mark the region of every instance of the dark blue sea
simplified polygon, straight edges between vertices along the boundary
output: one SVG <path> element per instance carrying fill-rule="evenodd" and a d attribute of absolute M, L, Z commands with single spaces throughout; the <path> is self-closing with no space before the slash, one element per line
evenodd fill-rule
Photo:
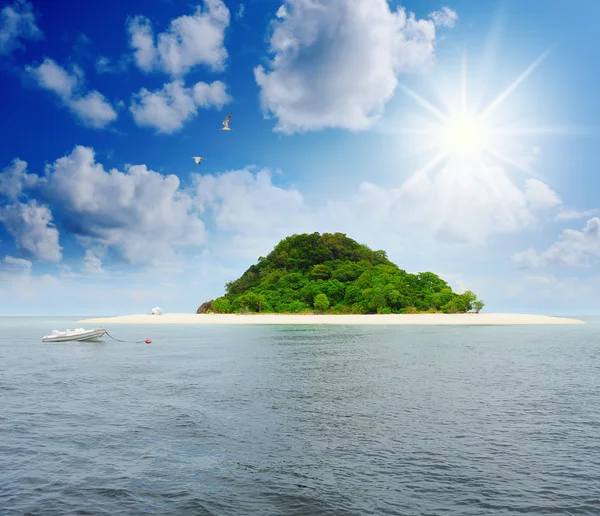
<path fill-rule="evenodd" d="M 106 337 L 99 343 L 41 343 L 41 337 L 55 329 L 94 327 L 76 322 L 78 318 L 0 318 L 0 515 L 133 514 L 202 515 L 513 515 L 600 515 L 600 318 L 585 318 L 587 325 L 486 327 L 248 326 L 104 325 L 119 342 Z M 135 343 L 149 337 L 153 344 Z"/>

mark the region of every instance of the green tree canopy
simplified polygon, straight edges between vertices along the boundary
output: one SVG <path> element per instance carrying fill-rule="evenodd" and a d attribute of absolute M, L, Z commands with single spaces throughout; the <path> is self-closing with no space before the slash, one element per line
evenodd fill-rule
<path fill-rule="evenodd" d="M 263 312 L 293 313 L 314 311 L 333 313 L 373 313 L 466 312 L 472 310 L 479 312 L 484 305 L 473 292 L 467 291 L 462 294 L 454 293 L 448 283 L 432 272 L 408 273 L 389 260 L 385 251 L 381 250 L 374 251 L 341 233 L 314 233 L 294 235 L 281 240 L 266 257 L 261 257 L 237 279 L 226 284 L 226 295 L 203 304 L 197 313 L 209 311 L 220 313 Z"/>

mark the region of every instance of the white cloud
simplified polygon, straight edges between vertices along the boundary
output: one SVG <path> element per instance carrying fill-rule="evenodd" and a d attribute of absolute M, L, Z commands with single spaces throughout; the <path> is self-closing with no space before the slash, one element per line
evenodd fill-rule
<path fill-rule="evenodd" d="M 204 108 L 215 107 L 219 110 L 233 99 L 226 93 L 226 85 L 221 81 L 217 80 L 210 84 L 203 82 L 196 83 L 193 89 L 193 96 L 195 101 L 198 106 Z"/>
<path fill-rule="evenodd" d="M 592 216 L 597 214 L 600 210 L 596 209 L 586 210 L 580 211 L 572 209 L 563 208 L 558 211 L 556 215 L 556 220 L 560 221 L 565 220 L 571 220 L 580 219 Z"/>
<path fill-rule="evenodd" d="M 26 71 L 37 81 L 39 86 L 55 93 L 61 100 L 77 117 L 84 124 L 96 128 L 103 128 L 117 118 L 117 113 L 105 97 L 95 89 L 83 95 L 83 73 L 80 69 L 76 68 L 70 73 L 51 59 L 45 58 L 43 63 L 36 67 L 27 66 Z"/>
<path fill-rule="evenodd" d="M 0 272 L 0 282 L 7 286 L 0 289 L 0 300 L 4 299 L 6 304 L 2 307 L 3 313 L 22 314 L 20 315 L 30 314 L 31 302 L 37 300 L 43 310 L 41 313 L 48 314 L 49 308 L 51 314 L 54 307 L 58 306 L 62 303 L 68 302 L 70 298 L 63 298 L 61 299 L 56 297 L 56 290 L 60 285 L 59 279 L 47 274 L 38 276 L 31 273 L 31 269 L 25 268 L 18 270 L 14 270 L 6 273 Z M 13 311 L 15 306 L 21 307 L 18 312 Z M 48 299 L 52 299 L 51 305 L 48 304 Z M 25 301 L 21 305 L 20 301 Z"/>
<path fill-rule="evenodd" d="M 58 276 L 40 276 L 25 269 L 2 270 L 2 263 L 0 258 L 0 309 L 4 315 L 69 315 L 96 316 L 129 313 L 147 313 L 157 305 L 169 312 L 181 312 L 194 313 L 201 303 L 222 294 L 224 284 L 242 273 L 246 267 L 224 267 L 219 260 L 203 253 L 200 257 L 189 259 L 184 270 L 176 275 L 169 275 L 158 272 L 154 268 L 140 272 L 128 268 L 123 271 L 109 270 L 100 275 L 67 272 Z"/>
<path fill-rule="evenodd" d="M 203 223 L 194 212 L 193 199 L 179 189 L 180 182 L 176 175 L 164 176 L 148 169 L 145 165 L 128 166 L 125 173 L 114 169 L 107 173 L 101 163 L 96 163 L 93 149 L 77 145 L 70 155 L 58 159 L 46 169 L 48 181 L 47 196 L 61 206 L 63 223 L 72 234 L 87 238 L 90 244 L 111 248 L 130 263 L 144 265 L 176 259 L 175 248 L 201 245 L 205 240 L 205 231 Z"/>
<path fill-rule="evenodd" d="M 311 232 L 316 230 L 312 224 L 313 216 L 301 193 L 293 187 L 287 188 L 275 185 L 272 180 L 274 172 L 265 168 L 257 170 L 253 165 L 240 170 L 230 170 L 218 175 L 193 174 L 191 193 L 205 220 L 210 218 L 217 230 L 211 237 L 209 244 L 220 258 L 253 263 L 259 256 L 269 252 L 279 240 L 296 232 Z"/>
<path fill-rule="evenodd" d="M 528 202 L 533 206 L 543 208 L 548 208 L 555 207 L 563 203 L 557 193 L 555 192 L 547 185 L 540 180 L 533 178 L 526 179 L 525 191 L 525 195 Z"/>
<path fill-rule="evenodd" d="M 139 68 L 145 71 L 149 71 L 153 68 L 157 53 L 154 43 L 154 39 L 151 26 L 150 20 L 143 16 L 136 16 L 131 18 L 128 24 L 128 30 L 130 37 L 130 45 L 134 50 L 134 58 L 136 63 Z"/>
<path fill-rule="evenodd" d="M 26 69 L 38 82 L 39 86 L 54 92 L 59 96 L 65 99 L 70 99 L 74 91 L 78 84 L 78 78 L 76 74 L 70 74 L 63 68 L 51 59 L 45 58 L 43 63 L 37 67 L 27 66 Z"/>
<path fill-rule="evenodd" d="M 457 294 L 461 294 L 468 290 L 474 290 L 468 286 L 464 281 L 460 279 L 457 279 L 453 282 L 455 283 L 455 287 L 453 289 Z M 445 276 L 441 275 L 443 276 L 441 277 L 447 277 Z"/>
<path fill-rule="evenodd" d="M 273 245 L 280 238 L 295 232 L 310 231 L 342 231 L 361 241 L 379 242 L 387 249 L 401 249 L 407 241 L 427 243 L 434 240 L 450 243 L 484 243 L 491 235 L 514 232 L 536 224 L 538 210 L 548 206 L 552 191 L 546 185 L 527 181 L 523 187 L 516 186 L 501 167 L 467 171 L 455 164 L 450 163 L 434 174 L 415 174 L 397 188 L 386 188 L 371 182 L 362 182 L 353 196 L 344 199 L 334 198 L 319 206 L 311 206 L 295 188 L 283 188 L 272 183 L 272 174 L 267 170 L 252 171 L 252 167 L 215 176 L 209 175 L 194 176 L 194 198 L 203 211 L 209 211 L 218 229 L 232 232 L 237 235 L 236 246 L 247 247 L 252 239 L 262 238 Z"/>
<path fill-rule="evenodd" d="M 238 10 L 236 14 L 236 19 L 241 19 L 244 17 L 245 11 L 245 6 L 244 4 L 240 4 L 238 8 Z"/>
<path fill-rule="evenodd" d="M 549 204 L 553 192 L 545 185 L 537 180 L 527 180 L 522 190 L 511 181 L 505 170 L 498 166 L 490 167 L 462 164 L 451 161 L 430 177 L 426 174 L 415 173 L 401 187 L 397 193 L 393 207 L 395 219 L 400 215 L 410 224 L 424 225 L 434 232 L 438 237 L 451 242 L 461 242 L 482 243 L 492 234 L 508 233 L 533 225 L 536 220 L 535 211 Z"/>
<path fill-rule="evenodd" d="M 23 194 L 24 190 L 34 187 L 43 180 L 35 174 L 31 174 L 27 173 L 27 162 L 18 159 L 14 159 L 12 165 L 4 169 L 0 175 L 0 198 L 4 197 L 10 201 L 15 201 Z"/>
<path fill-rule="evenodd" d="M 82 261 L 83 263 L 83 271 L 94 274 L 104 273 L 105 272 L 102 266 L 102 261 L 100 257 L 90 249 L 87 249 L 84 257 Z"/>
<path fill-rule="evenodd" d="M 523 155 L 519 161 L 521 166 L 526 170 L 530 170 L 532 166 L 539 160 L 541 153 L 541 149 L 539 146 L 535 146 Z"/>
<path fill-rule="evenodd" d="M 97 91 L 92 91 L 83 97 L 74 100 L 72 99 L 69 104 L 73 112 L 83 121 L 88 125 L 92 127 L 101 128 L 105 126 L 118 117 L 115 111 L 102 94 Z"/>
<path fill-rule="evenodd" d="M 371 127 L 382 115 L 386 103 L 393 95 L 398 83 L 397 74 L 421 70 L 433 62 L 435 35 L 435 24 L 432 20 L 417 19 L 400 7 L 392 13 L 386 0 L 287 0 L 277 12 L 270 41 L 270 51 L 273 55 L 268 72 L 261 64 L 254 69 L 255 79 L 261 90 L 260 95 L 262 107 L 266 115 L 277 117 L 276 130 L 287 134 L 332 127 L 361 130 Z"/>
<path fill-rule="evenodd" d="M 197 114 L 198 107 L 204 108 L 215 107 L 219 109 L 232 100 L 226 91 L 226 85 L 220 81 L 215 81 L 210 84 L 199 82 L 192 88 L 186 88 L 180 79 L 164 85 L 162 89 L 152 92 L 142 88 L 132 100 L 130 110 L 137 125 L 156 128 L 159 132 L 172 133 L 182 128 L 185 122 Z"/>
<path fill-rule="evenodd" d="M 283 19 L 287 17 L 288 15 L 287 10 L 284 4 L 282 4 L 278 9 L 276 13 L 276 17 L 280 19 Z"/>
<path fill-rule="evenodd" d="M 8 255 L 3 258 L 5 263 L 18 269 L 25 270 L 31 270 L 32 266 L 32 262 L 28 260 L 20 258 L 16 258 Z"/>
<path fill-rule="evenodd" d="M 267 169 L 262 169 L 253 174 L 253 166 L 240 170 L 228 171 L 219 175 L 203 175 L 193 174 L 194 195 L 195 201 L 202 211 L 211 210 L 215 223 L 219 229 L 247 234 L 268 233 L 276 230 L 284 235 L 296 228 L 309 213 L 305 206 L 302 194 L 293 188 L 287 189 L 276 186 L 272 183 L 271 172 Z"/>
<path fill-rule="evenodd" d="M 112 70 L 111 64 L 111 60 L 107 57 L 105 56 L 101 56 L 97 59 L 96 64 L 96 72 L 100 74 L 106 73 L 110 73 Z"/>
<path fill-rule="evenodd" d="M 80 146 L 47 168 L 42 194 L 60 206 L 61 220 L 66 230 L 78 237 L 82 246 L 101 259 L 98 248 L 111 248 L 131 263 L 144 264 L 162 262 L 167 267 L 180 267 L 176 250 L 205 243 L 204 221 L 210 220 L 218 230 L 208 244 L 237 251 L 254 259 L 262 252 L 267 252 L 280 239 L 292 233 L 319 231 L 342 231 L 360 241 L 398 253 L 412 245 L 424 250 L 430 244 L 484 243 L 491 235 L 511 233 L 537 224 L 539 213 L 561 201 L 548 186 L 536 179 L 528 179 L 521 186 L 512 182 L 501 167 L 469 168 L 464 164 L 450 161 L 438 170 L 415 173 L 397 187 L 391 188 L 367 181 L 360 184 L 352 197 L 332 198 L 321 204 L 312 204 L 294 187 L 283 186 L 274 182 L 275 172 L 250 166 L 240 170 L 230 170 L 217 175 L 191 174 L 192 184 L 183 191 L 176 176 L 165 176 L 148 170 L 145 165 L 129 166 L 124 173 L 117 170 L 105 171 L 102 165 L 95 162 L 93 149 Z M 226 238 L 227 246 L 220 246 L 220 240 Z"/>
<path fill-rule="evenodd" d="M 95 67 L 97 74 L 120 73 L 125 71 L 128 67 L 131 58 L 128 54 L 124 54 L 116 61 L 112 60 L 106 56 L 101 56 L 97 59 Z"/>
<path fill-rule="evenodd" d="M 429 16 L 433 21 L 436 26 L 442 27 L 453 28 L 458 20 L 458 14 L 453 10 L 447 7 L 442 7 L 442 10 L 432 12 Z"/>
<path fill-rule="evenodd" d="M 573 301 L 577 301 L 580 307 L 588 307 L 581 312 L 585 313 L 591 305 L 592 307 L 598 304 L 597 297 L 593 295 L 597 291 L 597 287 L 600 277 L 583 278 L 579 277 L 559 277 L 549 274 L 524 274 L 515 278 L 505 279 L 503 283 L 507 288 L 507 298 L 517 298 L 521 301 L 533 300 L 533 306 L 539 306 L 544 303 L 563 305 L 573 314 Z M 591 311 L 596 311 L 593 307 Z"/>
<path fill-rule="evenodd" d="M 531 248 L 515 254 L 512 258 L 523 268 L 532 268 L 552 266 L 583 266 L 590 265 L 592 260 L 600 257 L 600 218 L 594 217 L 588 220 L 582 231 L 568 229 L 563 231 L 558 240 L 545 250 L 539 253 Z"/>
<path fill-rule="evenodd" d="M 17 0 L 11 5 L 6 5 L 0 12 L 0 55 L 7 55 L 18 49 L 25 48 L 20 40 L 37 40 L 43 37 L 43 32 L 37 27 L 34 14 L 30 3 L 23 0 Z"/>
<path fill-rule="evenodd" d="M 224 69 L 228 54 L 224 46 L 224 33 L 230 22 L 230 13 L 222 0 L 204 0 L 204 9 L 199 5 L 193 15 L 184 15 L 172 20 L 167 31 L 159 34 L 155 40 L 150 20 L 143 16 L 136 16 L 130 19 L 127 27 L 130 38 L 130 45 L 134 50 L 134 58 L 138 67 L 147 72 L 158 69 L 175 76 L 183 75 L 196 65 L 205 65 L 214 71 L 220 71 Z"/>
<path fill-rule="evenodd" d="M 59 233 L 52 223 L 52 213 L 47 206 L 38 204 L 35 200 L 25 203 L 15 203 L 0 207 L 0 218 L 9 234 L 13 236 L 18 249 L 38 260 L 50 262 L 59 262 L 62 258 L 62 248 L 59 244 Z"/>

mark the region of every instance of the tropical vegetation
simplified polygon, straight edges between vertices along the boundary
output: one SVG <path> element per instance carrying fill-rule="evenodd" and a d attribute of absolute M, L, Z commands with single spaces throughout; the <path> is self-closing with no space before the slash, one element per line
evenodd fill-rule
<path fill-rule="evenodd" d="M 260 257 L 257 263 L 248 268 L 241 277 L 226 284 L 224 295 L 201 305 L 196 313 L 246 313 L 251 312 L 296 313 L 367 314 L 416 313 L 429 312 L 458 313 L 472 311 L 479 312 L 484 305 L 471 290 L 460 294 L 454 293 L 447 282 L 432 272 L 408 273 L 389 260 L 384 250 L 372 250 L 341 233 L 307 234 L 296 234 L 281 240 L 266 257 Z"/>

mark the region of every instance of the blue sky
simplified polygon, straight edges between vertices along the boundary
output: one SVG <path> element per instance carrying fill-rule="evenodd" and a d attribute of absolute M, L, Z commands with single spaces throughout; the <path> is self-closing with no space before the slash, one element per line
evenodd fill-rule
<path fill-rule="evenodd" d="M 488 311 L 582 315 L 599 313 L 600 193 L 599 96 L 600 65 L 595 54 L 600 42 L 595 23 L 600 14 L 599 1 L 576 0 L 566 10 L 559 4 L 534 0 L 523 2 L 336 0 L 207 0 L 203 2 L 120 2 L 0 1 L 0 315 L 105 315 L 146 312 L 157 305 L 170 312 L 193 312 L 202 302 L 223 294 L 225 282 L 234 279 L 285 236 L 296 232 L 339 231 L 373 248 L 387 250 L 389 257 L 408 272 L 435 271 L 459 291 L 470 287 L 484 300 Z M 220 131 L 222 119 L 231 111 L 231 132 Z M 196 166 L 192 155 L 206 158 Z"/>

